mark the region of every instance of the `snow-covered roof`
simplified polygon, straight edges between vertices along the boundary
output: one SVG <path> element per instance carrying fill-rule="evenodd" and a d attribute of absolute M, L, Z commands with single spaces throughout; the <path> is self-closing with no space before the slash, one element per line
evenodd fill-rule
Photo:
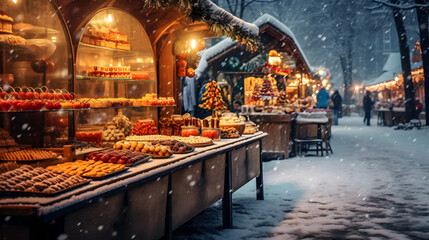
<path fill-rule="evenodd" d="M 226 38 L 215 45 L 201 52 L 200 63 L 195 71 L 198 76 L 205 72 L 208 66 L 208 61 L 212 58 L 220 54 L 230 48 L 234 46 L 239 43 L 234 41 L 230 38 Z M 268 23 L 275 27 L 280 31 L 291 38 L 294 42 L 298 50 L 303 58 L 309 69 L 311 69 L 309 62 L 306 57 L 292 32 L 289 28 L 274 17 L 268 14 L 264 14 L 253 22 L 259 29 L 263 25 Z"/>
<path fill-rule="evenodd" d="M 383 82 L 392 80 L 400 73 L 402 73 L 401 58 L 401 57 L 400 53 L 396 52 L 394 53 L 390 53 L 388 58 L 384 66 L 383 67 L 383 71 L 381 75 L 376 78 L 365 81 L 365 85 L 368 86 L 378 84 Z"/>
<path fill-rule="evenodd" d="M 256 26 L 260 27 L 265 24 L 268 23 L 272 25 L 282 32 L 283 33 L 291 38 L 294 42 L 297 48 L 309 69 L 313 69 L 312 68 L 301 47 L 292 31 L 284 24 L 274 17 L 269 14 L 264 14 L 255 21 L 253 22 Z"/>

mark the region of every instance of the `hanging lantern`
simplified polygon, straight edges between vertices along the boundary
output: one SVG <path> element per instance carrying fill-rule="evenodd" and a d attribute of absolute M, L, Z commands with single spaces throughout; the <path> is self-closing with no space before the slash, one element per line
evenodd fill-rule
<path fill-rule="evenodd" d="M 178 66 L 177 73 L 179 77 L 185 77 L 186 75 L 186 70 L 187 62 L 185 60 L 186 54 L 184 53 L 180 53 L 179 55 L 179 59 L 177 64 Z"/>
<path fill-rule="evenodd" d="M 268 63 L 273 66 L 279 66 L 281 64 L 281 60 L 279 55 L 277 51 L 275 50 L 271 50 L 268 55 L 269 56 L 268 59 Z"/>
<path fill-rule="evenodd" d="M 188 68 L 187 71 L 187 76 L 188 78 L 192 78 L 195 77 L 195 70 L 192 68 Z"/>

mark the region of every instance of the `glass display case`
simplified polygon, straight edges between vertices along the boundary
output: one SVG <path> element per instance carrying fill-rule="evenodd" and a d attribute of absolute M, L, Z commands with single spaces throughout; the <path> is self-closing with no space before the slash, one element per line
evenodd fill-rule
<path fill-rule="evenodd" d="M 103 131 L 103 142 L 121 140 L 130 132 L 117 125 L 118 121 L 133 122 L 147 118 L 157 121 L 158 115 L 158 107 L 150 106 L 144 106 L 135 103 L 142 101 L 142 97 L 157 98 L 157 79 L 153 53 L 149 38 L 141 24 L 131 15 L 123 11 L 112 8 L 107 8 L 98 12 L 85 26 L 78 45 L 76 55 L 76 68 L 75 93 L 77 97 L 83 101 L 91 102 L 98 109 L 75 112 L 76 118 L 77 133 L 80 135 L 90 131 Z"/>
<path fill-rule="evenodd" d="M 73 78 L 72 52 L 69 35 L 53 3 L 47 0 L 1 0 L 0 6 L 0 84 L 1 126 L 20 144 L 29 144 L 33 146 L 39 146 L 50 143 L 58 138 L 68 137 L 68 113 L 60 111 L 39 111 L 49 103 L 54 104 L 55 99 L 41 99 L 49 92 L 53 97 L 54 92 L 66 94 L 73 87 L 69 84 Z"/>

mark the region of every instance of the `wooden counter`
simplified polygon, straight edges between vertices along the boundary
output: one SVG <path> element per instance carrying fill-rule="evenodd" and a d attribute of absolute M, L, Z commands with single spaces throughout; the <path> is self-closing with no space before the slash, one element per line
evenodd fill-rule
<path fill-rule="evenodd" d="M 257 198 L 263 200 L 263 186 L 262 165 L 260 150 L 261 141 L 267 134 L 259 132 L 252 135 L 245 135 L 240 138 L 223 140 L 210 146 L 198 148 L 192 153 L 180 155 L 176 154 L 171 158 L 153 160 L 131 168 L 122 174 L 100 181 L 92 181 L 86 186 L 52 197 L 0 197 L 0 217 L 7 220 L 1 222 L 0 236 L 4 236 L 8 239 L 57 239 L 61 233 L 71 239 L 156 239 L 163 237 L 171 239 L 172 231 L 188 221 L 215 202 L 222 199 L 223 209 L 223 223 L 226 228 L 232 228 L 232 193 L 256 176 Z"/>
<path fill-rule="evenodd" d="M 255 113 L 251 114 L 243 114 L 244 116 L 248 116 L 250 120 L 254 122 L 259 125 L 259 129 L 264 132 L 268 133 L 268 136 L 264 140 L 262 146 L 262 155 L 281 155 L 285 158 L 289 158 L 289 154 L 290 152 L 289 148 L 291 129 L 291 121 L 294 119 L 295 115 L 291 114 L 281 114 L 259 113 Z"/>

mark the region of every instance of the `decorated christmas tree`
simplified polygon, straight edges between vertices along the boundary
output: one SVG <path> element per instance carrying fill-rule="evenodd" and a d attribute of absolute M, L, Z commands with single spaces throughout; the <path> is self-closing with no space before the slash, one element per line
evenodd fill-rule
<path fill-rule="evenodd" d="M 214 110 L 218 110 L 223 109 L 225 108 L 225 104 L 222 98 L 221 94 L 221 90 L 216 81 L 213 80 L 206 85 L 206 90 L 204 94 L 203 95 L 202 102 L 204 102 L 198 106 L 203 109 Z"/>
<path fill-rule="evenodd" d="M 276 85 L 274 84 L 273 86 L 272 81 L 276 81 L 275 80 L 270 78 L 271 77 L 264 77 L 263 84 L 262 82 L 262 87 L 260 91 L 261 100 L 268 100 L 276 99 L 278 95 L 278 91 Z"/>

